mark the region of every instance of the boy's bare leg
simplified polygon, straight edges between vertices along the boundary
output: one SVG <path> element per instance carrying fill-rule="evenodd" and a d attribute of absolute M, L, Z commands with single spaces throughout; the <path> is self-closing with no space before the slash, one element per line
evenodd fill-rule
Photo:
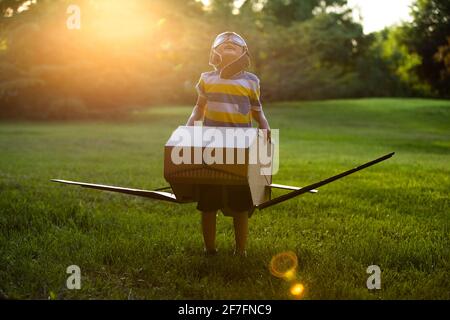
<path fill-rule="evenodd" d="M 208 253 L 212 253 L 216 251 L 215 243 L 216 229 L 216 211 L 210 211 L 208 212 L 202 212 L 202 229 L 205 247 L 206 252 Z"/>
<path fill-rule="evenodd" d="M 248 213 L 249 212 L 245 211 L 243 212 L 239 212 L 235 214 L 234 213 L 233 219 L 235 232 L 236 252 L 237 254 L 244 255 L 246 254 L 246 246 L 248 235 Z"/>

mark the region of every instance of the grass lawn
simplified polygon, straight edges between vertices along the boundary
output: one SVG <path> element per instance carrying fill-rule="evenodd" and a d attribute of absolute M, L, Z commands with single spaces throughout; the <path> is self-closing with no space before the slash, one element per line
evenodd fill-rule
<path fill-rule="evenodd" d="M 411 99 L 362 99 L 312 102 L 273 103 L 264 107 L 272 128 L 280 128 L 280 169 L 273 182 L 302 186 L 325 178 L 393 151 L 397 154 L 389 160 L 321 188 L 318 194 L 307 194 L 256 213 L 251 217 L 247 259 L 238 259 L 232 255 L 234 243 L 232 220 L 219 214 L 217 230 L 218 256 L 210 258 L 203 257 L 199 214 L 194 204 L 178 205 L 130 196 L 55 184 L 48 180 L 55 178 L 149 189 L 167 185 L 163 177 L 163 146 L 172 131 L 187 120 L 192 107 L 183 106 L 153 108 L 136 114 L 127 122 L 0 123 L 0 294 L 11 298 L 108 299 L 290 299 L 288 283 L 271 275 L 267 267 L 273 255 L 283 251 L 295 251 L 299 261 L 297 279 L 305 285 L 305 299 L 450 299 L 450 197 L 450 101 Z M 82 277 L 81 290 L 66 290 L 66 267 L 73 264 L 80 266 Z M 374 264 L 381 267 L 381 290 L 368 290 L 366 268 Z"/>

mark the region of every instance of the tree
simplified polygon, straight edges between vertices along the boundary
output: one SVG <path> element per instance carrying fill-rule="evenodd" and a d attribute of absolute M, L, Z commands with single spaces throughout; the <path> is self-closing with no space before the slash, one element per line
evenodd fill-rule
<path fill-rule="evenodd" d="M 342 13 L 319 13 L 309 20 L 301 22 L 294 22 L 288 27 L 278 25 L 270 26 L 272 32 L 267 35 L 265 53 L 261 58 L 264 62 L 259 62 L 262 81 L 265 85 L 267 98 L 275 100 L 314 99 L 351 96 L 354 92 L 356 78 L 355 69 L 355 63 L 360 53 L 359 46 L 363 38 L 362 28 L 360 24 L 353 22 L 347 11 Z"/>
<path fill-rule="evenodd" d="M 421 63 L 414 68 L 420 78 L 423 79 L 441 96 L 450 97 L 450 74 L 449 69 L 446 65 L 448 51 L 448 47 L 450 39 L 450 1 L 446 0 L 417 0 L 412 7 L 413 22 L 407 26 L 403 41 L 409 49 L 411 53 L 417 54 L 421 59 Z"/>
<path fill-rule="evenodd" d="M 270 0 L 265 2 L 263 7 L 262 12 L 271 17 L 277 23 L 281 25 L 288 26 L 295 22 L 301 22 L 313 18 L 316 12 L 314 11 L 325 12 L 328 8 L 332 8 L 336 9 L 347 4 L 347 0 Z"/>
<path fill-rule="evenodd" d="M 358 91 L 358 96 L 422 96 L 430 94 L 430 90 L 428 85 L 424 84 L 414 71 L 414 67 L 420 64 L 420 57 L 416 54 L 410 53 L 407 47 L 401 41 L 403 33 L 403 29 L 401 26 L 388 28 L 378 32 L 369 34 L 364 38 L 365 48 L 362 49 L 363 54 L 358 57 L 356 71 L 358 75 L 360 87 Z"/>

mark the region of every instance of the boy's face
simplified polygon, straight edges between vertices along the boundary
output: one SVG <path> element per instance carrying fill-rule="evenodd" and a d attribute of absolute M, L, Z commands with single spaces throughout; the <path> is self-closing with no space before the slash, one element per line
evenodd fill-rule
<path fill-rule="evenodd" d="M 232 42 L 228 41 L 226 41 L 218 46 L 216 49 L 217 53 L 219 53 L 223 59 L 223 63 L 227 64 L 228 63 L 235 60 L 236 59 L 241 56 L 244 52 L 244 48 Z"/>

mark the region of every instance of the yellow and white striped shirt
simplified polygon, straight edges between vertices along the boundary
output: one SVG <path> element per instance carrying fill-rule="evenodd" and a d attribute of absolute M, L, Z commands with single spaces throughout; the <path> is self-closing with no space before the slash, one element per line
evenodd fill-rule
<path fill-rule="evenodd" d="M 221 79 L 219 71 L 203 72 L 196 86 L 198 94 L 207 99 L 204 121 L 204 126 L 247 127 L 252 127 L 252 121 L 251 110 L 260 111 L 262 107 L 260 100 L 260 89 L 259 80 L 257 76 L 249 72 L 243 71 L 229 79 Z"/>

